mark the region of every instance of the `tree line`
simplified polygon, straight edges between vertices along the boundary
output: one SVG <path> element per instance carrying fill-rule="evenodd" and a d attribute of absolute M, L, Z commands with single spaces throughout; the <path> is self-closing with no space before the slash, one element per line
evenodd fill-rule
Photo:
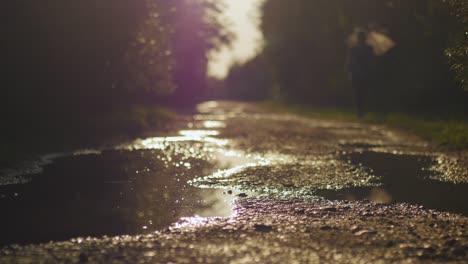
<path fill-rule="evenodd" d="M 344 68 L 347 49 L 346 40 L 356 27 L 382 32 L 392 38 L 397 45 L 385 55 L 378 57 L 373 76 L 373 84 L 369 96 L 369 107 L 376 111 L 404 111 L 435 114 L 466 113 L 465 105 L 468 101 L 467 93 L 468 23 L 467 2 L 462 0 L 387 0 L 383 1 L 363 0 L 350 1 L 344 0 L 329 1 L 323 0 L 267 0 L 262 8 L 261 29 L 265 39 L 264 51 L 246 64 L 233 66 L 224 84 L 225 95 L 234 98 L 259 99 L 272 97 L 295 102 L 319 106 L 351 108 L 353 104 L 352 95 Z"/>
<path fill-rule="evenodd" d="M 219 15 L 221 6 L 215 0 L 182 0 L 178 1 L 156 0 L 84 0 L 80 1 L 66 0 L 21 0 L 4 2 L 0 9 L 2 40 L 0 44 L 1 60 L 2 92 L 0 108 L 4 127 L 0 133 L 4 140 L 33 137 L 40 140 L 40 135 L 49 134 L 66 135 L 70 133 L 83 133 L 94 130 L 89 126 L 99 125 L 88 121 L 98 116 L 104 117 L 118 111 L 125 111 L 137 105 L 161 105 L 169 103 L 186 106 L 203 98 L 206 85 L 207 54 L 220 45 L 229 41 L 230 35 L 222 25 Z"/>

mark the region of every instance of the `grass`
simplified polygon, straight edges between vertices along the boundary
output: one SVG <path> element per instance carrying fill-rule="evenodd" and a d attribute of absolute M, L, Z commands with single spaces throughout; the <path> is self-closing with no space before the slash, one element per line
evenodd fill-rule
<path fill-rule="evenodd" d="M 109 116 L 102 116 L 90 122 L 95 123 L 89 126 L 97 125 L 98 130 L 106 134 L 110 135 L 118 133 L 124 136 L 137 136 L 141 135 L 145 132 L 159 129 L 175 117 L 175 113 L 166 108 L 160 107 L 154 107 L 136 106 L 126 110 L 113 113 Z"/>
<path fill-rule="evenodd" d="M 289 112 L 308 117 L 327 119 L 331 119 L 343 121 L 356 121 L 374 124 L 381 124 L 404 130 L 441 145 L 456 150 L 468 150 L 468 120 L 425 118 L 403 113 L 367 113 L 362 117 L 358 117 L 355 113 L 345 110 L 330 108 L 314 108 L 309 106 L 289 104 L 278 102 L 273 102 L 269 101 L 260 103 L 261 106 L 275 112 Z"/>

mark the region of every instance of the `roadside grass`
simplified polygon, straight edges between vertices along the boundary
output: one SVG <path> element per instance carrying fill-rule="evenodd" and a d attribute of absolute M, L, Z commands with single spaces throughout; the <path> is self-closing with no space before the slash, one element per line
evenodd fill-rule
<path fill-rule="evenodd" d="M 136 106 L 128 109 L 115 112 L 108 116 L 104 115 L 91 120 L 89 127 L 95 126 L 97 128 L 95 132 L 100 132 L 109 136 L 118 136 L 118 135 L 127 137 L 129 136 L 133 137 L 141 135 L 146 132 L 156 130 L 161 128 L 166 124 L 175 118 L 176 114 L 168 108 L 160 107 Z"/>
<path fill-rule="evenodd" d="M 147 133 L 163 130 L 171 121 L 175 119 L 176 114 L 168 108 L 157 106 L 135 106 L 107 114 L 103 114 L 92 116 L 83 116 L 75 119 L 72 126 L 60 123 L 60 121 L 50 120 L 51 124 L 44 124 L 43 126 L 30 129 L 29 131 L 35 131 L 27 135 L 19 135 L 15 138 L 2 140 L 0 151 L 0 168 L 9 166 L 33 156 L 40 154 L 67 151 L 84 148 L 89 148 L 103 146 L 107 144 L 113 144 L 143 136 Z"/>
<path fill-rule="evenodd" d="M 341 109 L 331 108 L 316 108 L 308 106 L 283 103 L 281 102 L 268 101 L 259 103 L 259 105 L 271 111 L 278 112 L 288 112 L 297 114 L 303 116 L 324 119 L 330 119 L 344 121 L 357 121 L 375 124 L 380 124 L 404 130 L 441 145 L 456 150 L 468 150 L 468 120 L 455 119 L 425 118 L 403 113 L 377 113 L 373 112 L 365 114 L 363 117 L 359 117 L 353 112 Z"/>

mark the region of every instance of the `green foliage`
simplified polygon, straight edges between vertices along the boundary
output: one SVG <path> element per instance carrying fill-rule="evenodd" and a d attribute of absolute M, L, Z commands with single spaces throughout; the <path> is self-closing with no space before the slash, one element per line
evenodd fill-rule
<path fill-rule="evenodd" d="M 314 107 L 309 105 L 293 103 L 290 103 L 282 101 L 264 101 L 258 104 L 271 111 L 282 113 L 285 113 L 289 112 L 308 117 L 324 119 L 328 119 L 344 121 L 356 121 L 360 120 L 358 116 L 354 113 L 344 109 L 327 107 L 329 108 L 319 107 Z"/>
<path fill-rule="evenodd" d="M 170 40 L 173 28 L 173 25 L 167 25 L 162 21 L 158 1 L 146 0 L 148 11 L 146 18 L 139 26 L 134 38 L 131 42 L 124 56 L 124 61 L 131 78 L 126 79 L 125 89 L 135 91 L 146 95 L 167 96 L 175 90 L 175 86 L 172 73 L 176 59 L 172 55 L 172 49 L 170 44 Z"/>
<path fill-rule="evenodd" d="M 81 115 L 77 109 L 84 114 L 110 109 L 125 102 L 130 103 L 135 100 L 136 94 L 149 90 L 155 93 L 166 90 L 172 85 L 168 80 L 166 67 L 170 59 L 163 56 L 170 47 L 165 40 L 170 32 L 161 29 L 161 23 L 150 18 L 151 8 L 146 0 L 128 2 L 123 0 L 109 1 L 88 0 L 80 1 L 59 1 L 55 0 L 35 1 L 27 0 L 9 4 L 2 11 L 7 17 L 7 23 L 0 25 L 7 30 L 16 31 L 3 43 L 1 51 L 6 55 L 4 72 L 7 77 L 5 90 L 7 97 L 7 108 L 13 109 L 21 106 L 22 110 L 33 109 L 33 111 L 44 110 L 47 115 L 60 112 L 57 121 L 60 115 Z M 164 85 L 156 86 L 148 84 L 130 86 L 139 89 L 136 93 L 128 93 L 129 83 L 142 77 L 148 79 L 157 77 Z M 147 52 L 151 44 L 135 46 L 135 41 L 141 37 L 155 40 L 156 51 Z M 158 61 L 159 67 L 149 67 L 153 55 Z M 38 109 L 33 106 L 46 105 Z"/>
<path fill-rule="evenodd" d="M 275 82 L 279 87 L 281 95 L 287 98 L 295 100 L 306 100 L 318 103 L 326 100 L 334 91 L 327 89 L 329 79 L 335 79 L 339 82 L 343 83 L 344 74 L 340 71 L 337 75 L 334 67 L 340 64 L 342 70 L 344 54 L 342 32 L 343 28 L 332 20 L 335 16 L 334 12 L 338 11 L 336 1 L 309 1 L 295 0 L 286 2 L 272 0 L 265 3 L 262 24 L 262 30 L 264 34 L 266 43 L 265 52 L 268 63 L 272 67 L 271 72 Z"/>
<path fill-rule="evenodd" d="M 224 81 L 224 87 L 221 96 L 231 99 L 240 100 L 266 100 L 270 95 L 271 80 L 268 72 L 267 71 L 267 66 L 263 56 L 259 56 L 243 64 L 234 65 L 230 69 L 228 76 Z"/>
<path fill-rule="evenodd" d="M 463 120 L 450 120 L 430 119 L 413 116 L 401 113 L 394 113 L 390 114 L 375 114 L 373 115 L 369 114 L 363 118 L 365 121 L 373 123 L 378 123 L 387 125 L 405 130 L 411 132 L 424 138 L 454 149 L 468 149 L 468 123 Z"/>
<path fill-rule="evenodd" d="M 229 35 L 221 25 L 219 3 L 213 0 L 182 0 L 178 1 L 156 0 L 43 0 L 23 0 L 2 2 L 0 30 L 6 37 L 0 42 L 2 95 L 0 99 L 0 116 L 6 125 L 0 134 L 5 140 L 13 142 L 11 146 L 34 144 L 39 141 L 56 146 L 75 141 L 84 142 L 86 138 L 102 138 L 110 133 L 135 135 L 156 124 L 168 121 L 155 112 L 139 111 L 166 104 L 169 98 L 187 95 L 184 102 L 195 102 L 196 96 L 204 91 L 207 63 L 207 54 L 221 43 L 229 42 Z M 63 142 L 56 145 L 52 141 Z"/>
<path fill-rule="evenodd" d="M 348 47 L 345 42 L 353 30 L 357 27 L 382 32 L 388 35 L 396 42 L 396 46 L 385 55 L 377 58 L 373 74 L 372 87 L 368 94 L 367 107 L 375 111 L 399 111 L 445 113 L 462 110 L 468 99 L 468 94 L 459 89 L 444 53 L 451 53 L 452 66 L 461 82 L 466 78 L 466 39 L 461 38 L 460 24 L 450 12 L 449 6 L 441 0 L 413 0 L 409 1 L 389 0 L 382 1 L 366 0 L 349 1 L 345 0 L 330 1 L 320 0 L 267 0 L 264 5 L 261 28 L 265 38 L 265 48 L 263 52 L 266 68 L 263 72 L 267 72 L 271 79 L 270 94 L 278 94 L 280 98 L 293 102 L 305 103 L 323 107 L 339 107 L 351 109 L 354 103 L 354 95 L 344 70 L 344 63 Z M 247 62 L 245 70 L 236 69 L 231 73 L 236 75 L 243 71 L 245 81 L 250 75 Z M 465 6 L 466 1 L 453 0 L 460 6 Z M 453 44 L 451 49 L 445 51 L 451 40 Z M 459 13 L 465 15 L 463 7 Z M 252 72 L 262 72 L 257 69 Z M 235 79 L 244 79 L 238 76 Z"/>
<path fill-rule="evenodd" d="M 451 12 L 457 18 L 458 24 L 456 28 L 452 30 L 452 34 L 451 38 L 450 45 L 446 50 L 446 54 L 449 60 L 452 69 L 455 73 L 457 81 L 459 82 L 465 91 L 468 91 L 468 2 L 463 0 L 444 0 L 450 8 Z"/>
<path fill-rule="evenodd" d="M 160 129 L 174 118 L 174 113 L 168 109 L 154 106 L 150 107 L 139 106 L 137 105 L 111 113 L 111 116 L 101 116 L 91 120 L 90 127 L 98 126 L 92 134 L 100 132 L 108 136 L 116 133 L 117 132 L 123 137 L 127 136 L 135 137 L 143 134 L 146 132 L 151 132 L 155 130 Z"/>
<path fill-rule="evenodd" d="M 173 74 L 177 89 L 173 97 L 175 102 L 184 105 L 192 104 L 202 99 L 206 93 L 207 83 L 206 75 L 208 62 L 208 54 L 211 50 L 216 49 L 221 45 L 229 42 L 231 38 L 231 34 L 224 26 L 222 18 L 220 14 L 222 7 L 219 1 L 213 0 L 197 0 L 167 1 L 159 0 L 163 7 L 163 20 L 168 24 L 174 26 L 174 31 L 171 36 L 170 41 L 176 63 L 174 69 Z"/>

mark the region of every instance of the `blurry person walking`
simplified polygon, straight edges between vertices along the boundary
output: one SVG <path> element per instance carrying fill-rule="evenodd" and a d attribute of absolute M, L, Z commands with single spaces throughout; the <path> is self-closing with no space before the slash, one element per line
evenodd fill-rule
<path fill-rule="evenodd" d="M 357 113 L 360 117 L 364 114 L 367 94 L 371 84 L 371 73 L 374 61 L 374 55 L 373 48 L 366 43 L 367 37 L 367 33 L 363 31 L 359 31 L 357 34 L 357 39 L 354 45 L 350 48 L 346 62 L 346 69 L 352 85 L 352 89 L 354 90 L 355 98 L 355 102 Z"/>
<path fill-rule="evenodd" d="M 356 29 L 347 40 L 349 48 L 348 56 L 346 60 L 346 69 L 355 94 L 355 102 L 357 113 L 360 117 L 363 115 L 366 109 L 368 91 L 371 87 L 372 73 L 376 60 L 376 56 L 382 56 L 395 46 L 395 42 L 388 36 L 381 32 L 374 31 L 366 32 L 360 29 Z"/>

